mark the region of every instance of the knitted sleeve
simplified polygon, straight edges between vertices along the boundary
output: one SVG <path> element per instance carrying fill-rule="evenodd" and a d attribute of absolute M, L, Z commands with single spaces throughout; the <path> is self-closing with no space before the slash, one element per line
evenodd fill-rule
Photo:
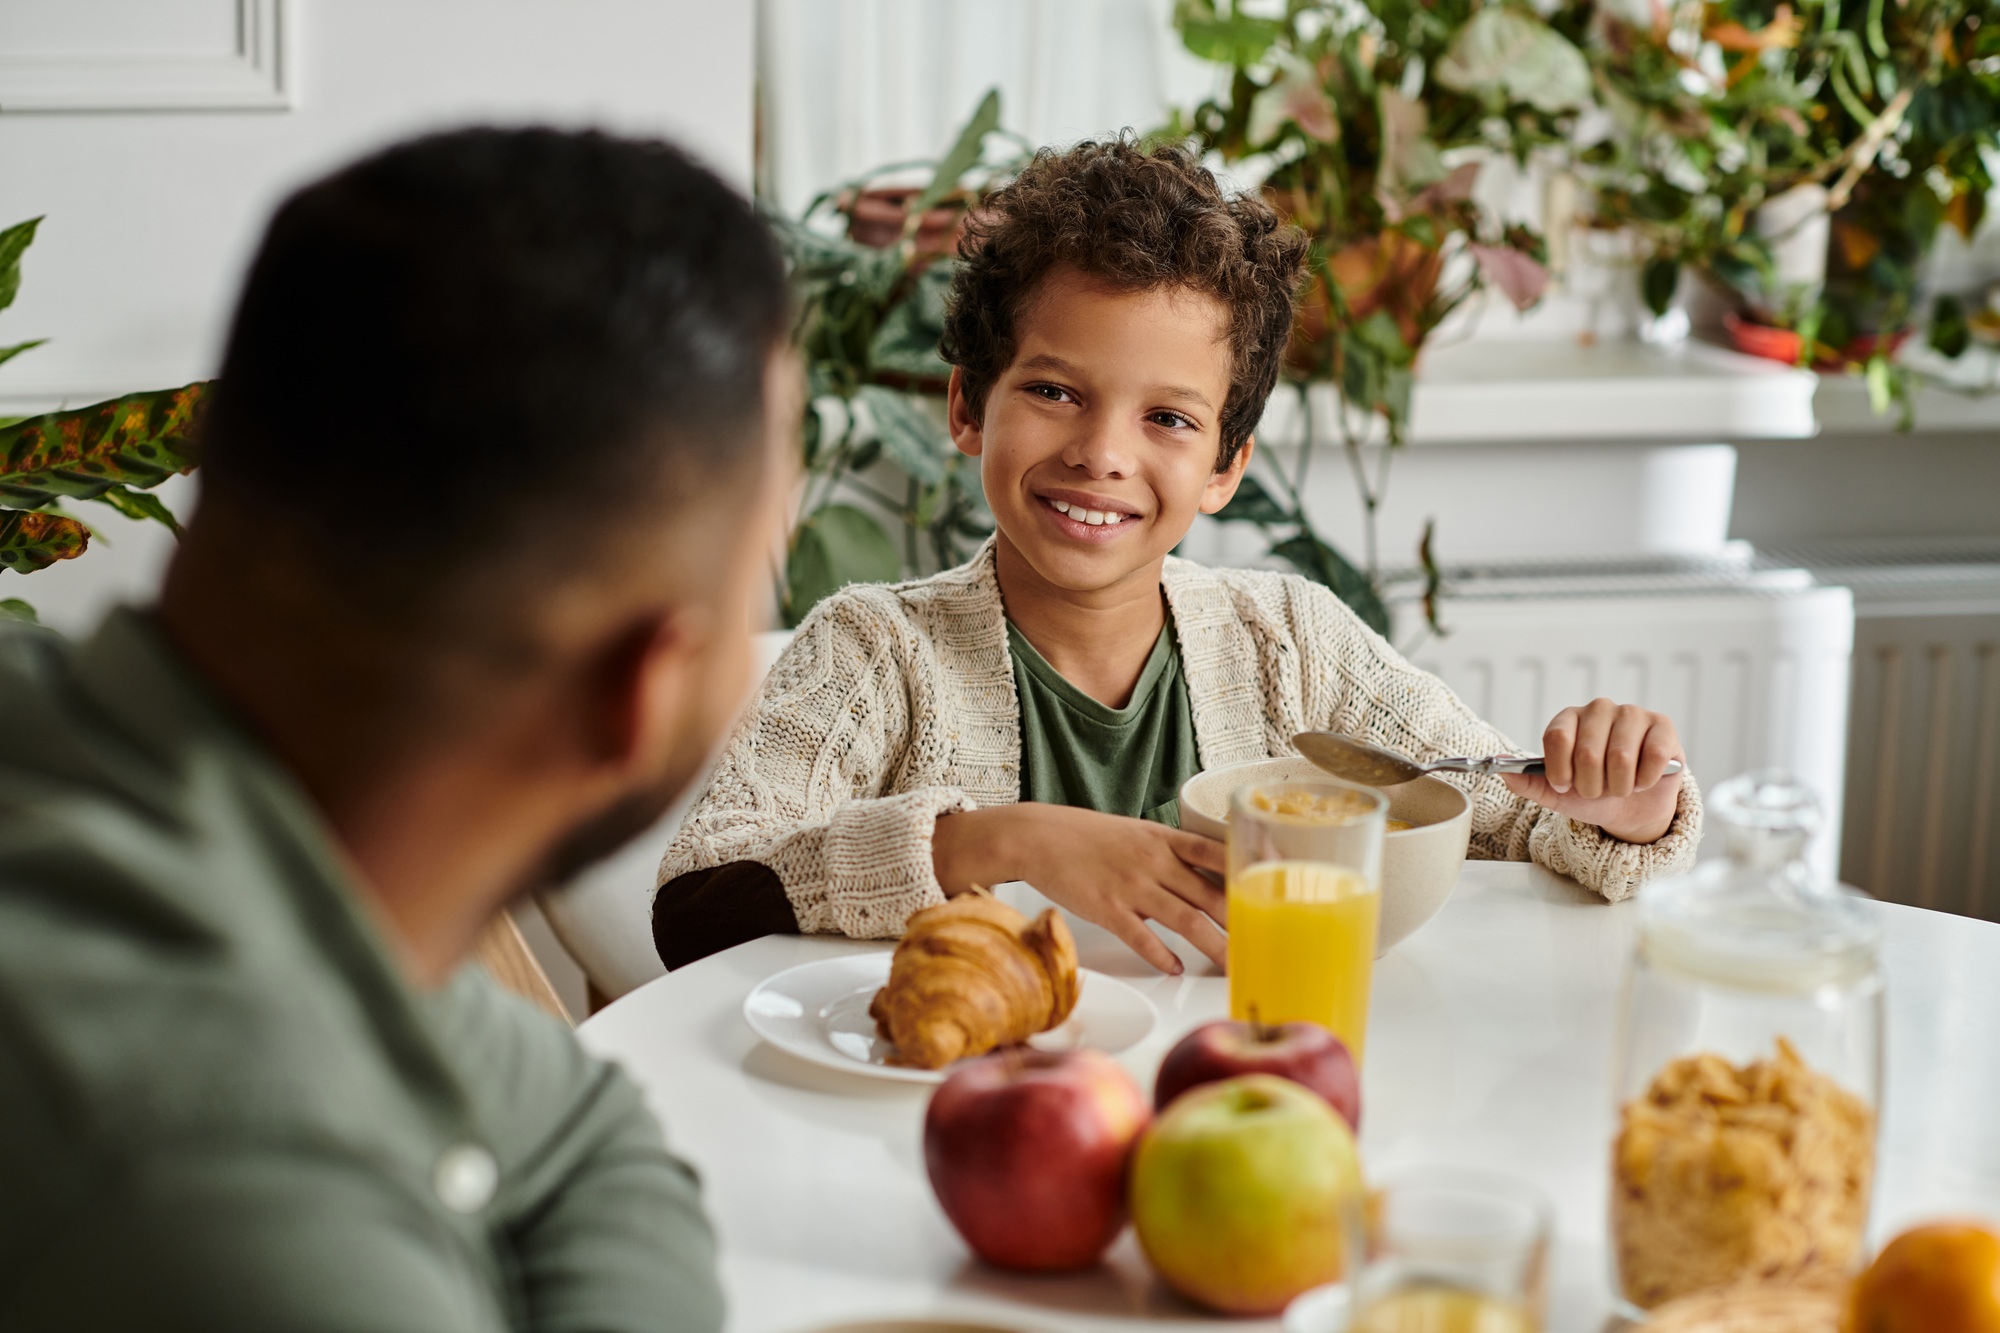
<path fill-rule="evenodd" d="M 837 932 L 860 938 L 898 937 L 910 913 L 943 900 L 932 862 L 931 833 L 937 815 L 973 808 L 970 799 L 956 788 L 922 785 L 923 774 L 938 765 L 924 762 L 925 728 L 914 725 L 909 654 L 922 648 L 886 590 L 853 588 L 826 600 L 807 617 L 728 741 L 704 789 L 663 856 L 657 882 L 662 885 L 680 875 L 741 861 L 759 862 L 776 872 L 803 932 Z"/>
<path fill-rule="evenodd" d="M 1347 733 L 1425 761 L 1450 756 L 1521 752 L 1506 736 L 1477 716 L 1437 677 L 1412 665 L 1325 588 L 1297 577 L 1283 577 L 1281 614 L 1297 644 L 1304 727 Z M 1682 778 L 1675 817 L 1664 837 L 1649 845 L 1635 845 L 1516 796 L 1499 777 L 1474 778 L 1439 775 L 1466 790 L 1474 805 L 1470 853 L 1475 859 L 1530 860 L 1571 877 L 1613 902 L 1629 897 L 1647 880 L 1682 871 L 1692 866 L 1703 817 L 1700 796 L 1691 774 Z"/>

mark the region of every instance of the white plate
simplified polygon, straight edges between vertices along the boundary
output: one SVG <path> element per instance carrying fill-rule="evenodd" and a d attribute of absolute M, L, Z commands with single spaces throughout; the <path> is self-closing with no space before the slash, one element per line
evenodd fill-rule
<path fill-rule="evenodd" d="M 825 959 L 797 966 L 765 979 L 746 997 L 742 1012 L 750 1027 L 763 1039 L 795 1056 L 823 1066 L 872 1077 L 908 1082 L 941 1083 L 948 1071 L 907 1068 L 886 1063 L 893 1048 L 879 1037 L 867 1008 L 889 976 L 891 954 L 885 951 Z M 1070 1017 L 1056 1028 L 1032 1038 L 1029 1044 L 1041 1050 L 1063 1050 L 1088 1047 L 1109 1053 L 1123 1051 L 1144 1039 L 1156 1023 L 1156 1011 L 1144 994 L 1114 978 L 1082 968 L 1080 998 Z"/>

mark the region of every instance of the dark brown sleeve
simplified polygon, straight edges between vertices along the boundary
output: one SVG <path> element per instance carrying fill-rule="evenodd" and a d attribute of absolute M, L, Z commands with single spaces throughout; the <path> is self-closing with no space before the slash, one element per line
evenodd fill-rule
<path fill-rule="evenodd" d="M 761 862 L 741 860 L 676 876 L 658 890 L 653 911 L 653 931 L 657 951 L 669 971 L 768 934 L 801 934 L 795 912 L 776 872 Z"/>

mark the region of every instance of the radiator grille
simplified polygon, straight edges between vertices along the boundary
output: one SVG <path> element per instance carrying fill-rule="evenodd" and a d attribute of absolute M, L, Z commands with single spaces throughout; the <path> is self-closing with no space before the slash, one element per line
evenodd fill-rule
<path fill-rule="evenodd" d="M 2000 921 L 2000 657 L 2000 539 L 1983 537 L 1856 540 L 1759 551 L 1760 560 L 1807 567 L 1820 581 L 1847 585 L 1855 596 L 1856 632 L 1842 877 L 1884 899 Z"/>
<path fill-rule="evenodd" d="M 2000 920 L 2000 860 L 1995 860 L 1995 823 L 2000 820 L 2000 600 L 1989 614 L 1878 614 L 1880 606 L 1859 605 L 1851 735 L 1853 745 L 1847 795 L 1849 817 L 1841 862 L 1844 877 L 1886 900 Z"/>

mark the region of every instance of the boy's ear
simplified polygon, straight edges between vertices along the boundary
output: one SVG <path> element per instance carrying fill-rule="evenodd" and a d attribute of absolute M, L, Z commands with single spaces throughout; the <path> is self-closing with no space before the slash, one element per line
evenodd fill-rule
<path fill-rule="evenodd" d="M 950 376 L 948 390 L 948 427 L 955 447 L 965 456 L 977 458 L 983 451 L 983 429 L 980 422 L 975 419 L 970 405 L 963 390 L 962 369 L 954 366 Z"/>
<path fill-rule="evenodd" d="M 1224 508 L 1234 496 L 1246 472 L 1255 448 L 1254 436 L 1245 439 L 1227 468 L 1213 474 L 1203 492 L 1199 507 L 1201 513 L 1213 515 Z"/>

